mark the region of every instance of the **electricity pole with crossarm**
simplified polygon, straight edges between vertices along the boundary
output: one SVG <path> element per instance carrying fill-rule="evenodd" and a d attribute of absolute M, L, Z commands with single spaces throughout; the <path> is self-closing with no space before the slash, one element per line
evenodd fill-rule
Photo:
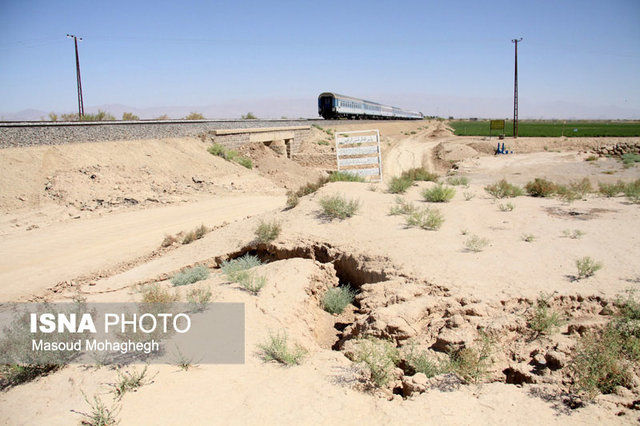
<path fill-rule="evenodd" d="M 79 120 L 82 120 L 84 113 L 83 99 L 82 90 L 81 77 L 79 60 L 78 47 L 78 40 L 82 41 L 83 39 L 71 34 L 67 34 L 67 38 L 74 38 L 75 49 L 76 67 L 77 83 L 78 101 Z"/>

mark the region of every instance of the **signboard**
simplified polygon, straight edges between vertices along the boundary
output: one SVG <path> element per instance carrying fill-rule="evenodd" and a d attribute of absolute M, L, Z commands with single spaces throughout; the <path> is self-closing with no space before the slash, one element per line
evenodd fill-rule
<path fill-rule="evenodd" d="M 338 171 L 356 174 L 365 177 L 368 181 L 376 182 L 382 180 L 382 172 L 379 130 L 371 130 L 344 132 L 336 132 L 335 136 L 336 140 L 336 151 Z"/>
<path fill-rule="evenodd" d="M 505 126 L 505 120 L 491 120 L 490 123 L 490 130 L 504 130 Z"/>

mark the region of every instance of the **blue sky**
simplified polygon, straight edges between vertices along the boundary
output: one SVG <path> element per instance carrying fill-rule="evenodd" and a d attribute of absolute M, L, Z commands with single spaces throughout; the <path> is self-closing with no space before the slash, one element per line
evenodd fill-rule
<path fill-rule="evenodd" d="M 0 112 L 9 113 L 27 109 L 62 112 L 77 111 L 73 42 L 65 37 L 68 32 L 81 36 L 80 55 L 85 108 L 119 104 L 148 114 L 177 107 L 207 111 L 207 106 L 218 105 L 211 114 L 225 116 L 224 104 L 232 111 L 257 109 L 264 115 L 279 116 L 285 113 L 306 116 L 316 115 L 316 97 L 322 91 L 332 91 L 443 116 L 509 117 L 512 113 L 513 79 L 513 37 L 524 37 L 519 49 L 520 117 L 597 118 L 640 118 L 640 0 L 470 1 L 183 1 L 103 1 L 0 1 Z M 267 113 L 269 102 L 275 106 Z"/>

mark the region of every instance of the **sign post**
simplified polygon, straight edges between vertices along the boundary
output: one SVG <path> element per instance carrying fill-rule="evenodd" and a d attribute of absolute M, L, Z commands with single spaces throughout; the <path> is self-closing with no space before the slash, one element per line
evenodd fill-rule
<path fill-rule="evenodd" d="M 491 137 L 492 131 L 493 130 L 503 130 L 504 132 L 505 124 L 505 120 L 491 120 L 490 123 L 490 130 L 489 137 Z"/>

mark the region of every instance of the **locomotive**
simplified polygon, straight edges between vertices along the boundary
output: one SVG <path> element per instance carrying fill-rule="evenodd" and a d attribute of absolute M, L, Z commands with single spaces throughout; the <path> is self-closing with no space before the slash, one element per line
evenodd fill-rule
<path fill-rule="evenodd" d="M 395 107 L 383 105 L 378 103 L 356 98 L 329 92 L 324 92 L 319 95 L 318 100 L 318 109 L 319 115 L 326 119 L 338 119 L 340 118 L 353 119 L 414 119 L 419 120 L 424 118 L 423 114 L 419 112 L 409 111 Z"/>

